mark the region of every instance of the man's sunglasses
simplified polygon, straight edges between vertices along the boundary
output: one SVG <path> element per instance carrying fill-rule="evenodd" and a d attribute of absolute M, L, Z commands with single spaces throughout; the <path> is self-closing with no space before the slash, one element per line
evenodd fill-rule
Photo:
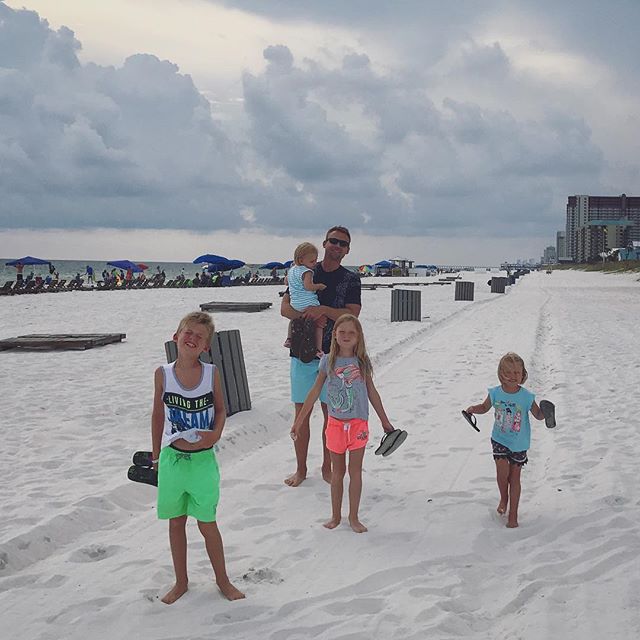
<path fill-rule="evenodd" d="M 327 239 L 328 242 L 333 245 L 337 245 L 343 248 L 345 248 L 349 247 L 350 243 L 347 241 L 342 240 L 332 237 Z"/>

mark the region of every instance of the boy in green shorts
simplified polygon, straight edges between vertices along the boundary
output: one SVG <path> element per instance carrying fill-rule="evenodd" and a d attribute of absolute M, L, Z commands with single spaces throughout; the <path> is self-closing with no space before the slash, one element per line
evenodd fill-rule
<path fill-rule="evenodd" d="M 216 524 L 216 512 L 219 496 L 219 472 L 213 446 L 220 439 L 226 418 L 226 414 L 220 376 L 215 365 L 202 363 L 199 359 L 200 353 L 209 349 L 214 329 L 212 319 L 207 313 L 193 312 L 182 319 L 173 338 L 177 345 L 178 356 L 175 362 L 158 368 L 155 372 L 155 390 L 151 426 L 153 463 L 158 472 L 158 518 L 169 520 L 170 545 L 176 579 L 175 585 L 161 600 L 170 605 L 188 591 L 186 523 L 188 515 L 196 518 L 214 571 L 217 585 L 224 596 L 232 601 L 246 597 L 230 581 L 226 572 L 222 538 Z"/>

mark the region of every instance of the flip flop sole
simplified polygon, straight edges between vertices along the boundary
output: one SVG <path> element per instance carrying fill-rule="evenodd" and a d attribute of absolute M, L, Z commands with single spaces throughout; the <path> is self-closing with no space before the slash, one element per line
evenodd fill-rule
<path fill-rule="evenodd" d="M 136 451 L 133 456 L 132 460 L 133 464 L 137 466 L 148 467 L 152 467 L 152 453 L 149 451 Z"/>
<path fill-rule="evenodd" d="M 539 405 L 545 419 L 545 423 L 547 428 L 552 428 L 556 427 L 555 412 L 555 407 L 553 403 L 547 400 L 542 400 Z"/>
<path fill-rule="evenodd" d="M 386 457 L 390 455 L 399 448 L 406 439 L 408 435 L 407 431 L 401 430 L 399 434 L 393 441 L 387 450 L 382 453 L 382 457 Z"/>
<path fill-rule="evenodd" d="M 475 417 L 471 414 L 464 410 L 461 411 L 463 412 L 461 412 L 463 416 L 470 425 L 471 426 L 478 432 L 480 432 L 480 430 L 476 425 L 476 421 Z"/>
<path fill-rule="evenodd" d="M 147 484 L 154 486 L 158 485 L 157 471 L 151 468 L 132 465 L 128 471 L 128 479 L 132 481 Z"/>

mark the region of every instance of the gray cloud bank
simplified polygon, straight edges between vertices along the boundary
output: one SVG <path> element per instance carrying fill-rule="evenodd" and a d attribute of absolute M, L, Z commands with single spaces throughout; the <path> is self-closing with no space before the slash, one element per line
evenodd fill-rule
<path fill-rule="evenodd" d="M 510 236 L 551 234 L 562 222 L 562 207 L 566 194 L 600 189 L 624 189 L 624 184 L 604 180 L 607 156 L 594 139 L 592 128 L 570 91 L 518 72 L 501 44 L 482 45 L 463 34 L 450 54 L 391 68 L 372 62 L 367 51 L 332 52 L 336 64 L 310 59 L 298 60 L 286 44 L 273 44 L 264 50 L 265 68 L 259 73 L 243 73 L 244 108 L 239 127 L 212 119 L 211 107 L 190 78 L 171 63 L 150 55 L 132 55 L 119 68 L 79 62 L 80 43 L 67 27 L 54 31 L 33 11 L 11 9 L 0 1 L 0 228 L 166 228 L 200 230 L 261 230 L 268 233 L 298 232 L 335 223 L 347 224 L 371 234 Z M 637 175 L 637 167 L 624 165 L 623 175 Z"/>

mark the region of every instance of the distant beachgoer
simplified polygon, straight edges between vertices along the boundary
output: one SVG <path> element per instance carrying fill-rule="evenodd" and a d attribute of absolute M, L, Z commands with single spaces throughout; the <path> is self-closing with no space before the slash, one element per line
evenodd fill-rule
<path fill-rule="evenodd" d="M 325 289 L 317 294 L 321 305 L 310 307 L 303 312 L 296 311 L 290 304 L 290 296 L 288 290 L 284 295 L 281 302 L 281 315 L 291 320 L 303 316 L 314 321 L 323 315 L 328 319 L 324 330 L 323 347 L 324 354 L 329 352 L 333 322 L 346 312 L 355 316 L 359 315 L 361 307 L 361 284 L 359 276 L 340 265 L 349 252 L 351 239 L 348 229 L 341 226 L 333 226 L 327 232 L 323 243 L 324 255 L 322 261 L 317 263 L 314 272 L 314 282 L 327 285 Z M 296 417 L 302 408 L 304 402 L 317 377 L 319 359 L 304 363 L 290 352 L 291 399 L 295 406 Z M 307 476 L 307 456 L 310 437 L 309 415 L 306 416 L 294 444 L 296 459 L 296 471 L 285 479 L 286 484 L 293 487 L 299 486 Z M 325 393 L 321 393 L 320 398 L 324 421 L 322 432 L 323 450 L 322 476 L 326 482 L 331 482 L 331 461 L 329 452 L 325 444 L 325 430 L 328 418 L 328 412 Z"/>
<path fill-rule="evenodd" d="M 288 277 L 288 282 L 290 301 L 291 306 L 298 312 L 303 312 L 309 307 L 321 305 L 316 292 L 326 289 L 326 285 L 313 283 L 314 270 L 317 264 L 318 252 L 317 248 L 309 242 L 303 242 L 297 246 L 294 252 L 294 263 L 291 268 Z M 322 316 L 315 321 L 317 358 L 321 358 L 323 354 L 322 346 L 323 340 L 323 328 L 327 320 Z M 291 348 L 291 321 L 289 321 L 288 336 L 283 346 Z"/>
<path fill-rule="evenodd" d="M 19 262 L 14 265 L 16 269 L 17 273 L 16 274 L 16 280 L 17 284 L 22 284 L 23 282 L 23 273 L 24 265 L 20 262 Z"/>
<path fill-rule="evenodd" d="M 125 279 L 125 280 L 127 284 L 130 284 L 133 278 L 133 272 L 132 268 L 128 268 L 126 272 Z"/>
<path fill-rule="evenodd" d="M 196 517 L 199 529 L 205 540 L 205 547 L 215 574 L 216 582 L 223 595 L 230 601 L 246 597 L 230 581 L 226 571 L 222 538 L 218 529 L 216 512 L 219 498 L 220 475 L 213 447 L 220 439 L 226 419 L 226 413 L 220 375 L 215 365 L 201 363 L 199 354 L 209 349 L 214 328 L 210 315 L 203 312 L 192 312 L 182 319 L 173 338 L 177 344 L 177 361 L 156 369 L 154 378 L 155 390 L 151 426 L 153 466 L 158 471 L 157 518 L 169 520 L 169 536 L 175 574 L 175 586 L 161 598 L 165 604 L 171 604 L 188 591 L 186 522 L 188 516 Z"/>
<path fill-rule="evenodd" d="M 93 284 L 94 282 L 94 270 L 92 266 L 88 265 L 86 267 L 87 282 Z"/>
<path fill-rule="evenodd" d="M 329 529 L 335 529 L 340 524 L 342 513 L 343 484 L 347 465 L 345 452 L 349 452 L 348 464 L 350 481 L 348 493 L 349 497 L 349 524 L 355 533 L 367 532 L 367 528 L 360 521 L 358 512 L 362 490 L 362 466 L 366 445 L 369 439 L 368 415 L 370 402 L 378 416 L 386 434 L 396 431 L 386 415 L 381 399 L 372 379 L 372 367 L 366 348 L 362 327 L 356 316 L 345 314 L 337 319 L 333 327 L 330 351 L 320 361 L 317 378 L 296 418 L 291 431 L 291 436 L 295 441 L 304 428 L 304 421 L 312 409 L 326 381 L 329 410 L 329 417 L 326 429 L 326 443 L 330 453 L 332 466 L 331 485 L 332 517 L 323 525 Z"/>
<path fill-rule="evenodd" d="M 48 268 L 50 276 L 51 274 L 52 276 L 55 272 L 55 266 L 50 261 Z"/>
<path fill-rule="evenodd" d="M 507 528 L 518 528 L 518 510 L 521 491 L 520 477 L 522 468 L 528 461 L 527 451 L 530 445 L 531 429 L 528 415 L 530 411 L 537 420 L 546 420 L 547 426 L 555 426 L 555 419 L 553 415 L 553 405 L 547 401 L 542 401 L 541 406 L 550 407 L 551 412 L 543 412 L 535 401 L 535 395 L 522 386 L 528 377 L 524 362 L 519 355 L 509 352 L 501 358 L 498 367 L 499 386 L 490 388 L 487 397 L 481 404 L 469 406 L 465 411 L 470 415 L 487 413 L 493 405 L 495 412 L 495 418 L 491 439 L 500 496 L 497 512 L 501 515 L 508 513 Z"/>

